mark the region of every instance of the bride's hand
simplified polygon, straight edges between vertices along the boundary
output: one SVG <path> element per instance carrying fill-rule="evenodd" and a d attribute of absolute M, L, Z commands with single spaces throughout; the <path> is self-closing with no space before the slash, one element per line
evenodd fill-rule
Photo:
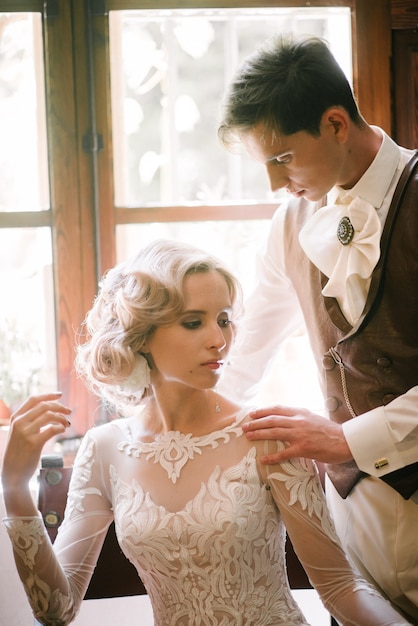
<path fill-rule="evenodd" d="M 37 468 L 43 448 L 47 441 L 58 434 L 65 432 L 70 424 L 68 417 L 72 410 L 60 402 L 61 392 L 55 392 L 31 397 L 22 404 L 12 415 L 10 419 L 10 425 L 6 447 L 4 454 L 2 470 L 3 492 L 21 488 L 25 489 Z"/>

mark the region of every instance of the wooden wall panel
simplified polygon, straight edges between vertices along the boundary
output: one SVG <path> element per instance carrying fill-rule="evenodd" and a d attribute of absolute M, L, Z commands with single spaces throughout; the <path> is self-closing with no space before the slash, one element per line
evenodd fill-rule
<path fill-rule="evenodd" d="M 392 29 L 414 29 L 418 28 L 418 4 L 417 0 L 391 0 L 391 25 Z"/>
<path fill-rule="evenodd" d="M 394 30 L 393 35 L 393 49 L 394 91 L 394 137 L 399 144 L 412 149 L 418 148 L 418 30 Z"/>
<path fill-rule="evenodd" d="M 390 17 L 390 0 L 356 0 L 353 13 L 353 42 L 354 62 L 353 66 L 354 88 L 360 109 L 367 122 L 381 127 L 390 135 L 392 128 L 390 92 L 391 94 L 391 40 Z"/>

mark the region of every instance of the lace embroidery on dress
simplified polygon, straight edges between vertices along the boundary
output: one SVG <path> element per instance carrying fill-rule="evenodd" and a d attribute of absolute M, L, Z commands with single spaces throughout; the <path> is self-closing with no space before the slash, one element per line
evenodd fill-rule
<path fill-rule="evenodd" d="M 58 589 L 54 590 L 34 572 L 36 556 L 42 543 L 46 540 L 45 528 L 41 517 L 27 518 L 6 518 L 4 522 L 8 533 L 12 542 L 14 551 L 22 561 L 27 570 L 27 575 L 22 580 L 25 590 L 36 617 L 40 620 L 45 619 L 47 609 L 49 615 L 65 615 L 62 619 L 48 619 L 48 626 L 65 626 L 68 622 L 72 613 L 72 605 L 68 597 Z M 64 609 L 70 605 L 70 609 Z"/>
<path fill-rule="evenodd" d="M 336 531 L 333 523 L 328 513 L 328 510 L 321 485 L 317 479 L 317 473 L 313 464 L 302 458 L 298 458 L 280 462 L 280 467 L 283 471 L 268 472 L 268 479 L 283 481 L 289 493 L 289 505 L 293 505 L 298 501 L 303 510 L 306 510 L 311 518 L 313 514 L 321 521 L 321 525 L 324 531 L 336 539 Z M 279 441 L 275 441 L 275 450 L 283 450 L 285 446 L 283 442 Z M 271 443 L 266 441 L 265 450 L 266 453 L 270 451 L 267 446 Z"/>
<path fill-rule="evenodd" d="M 110 465 L 110 473 L 115 499 L 114 505 L 116 529 L 124 552 L 136 565 L 153 604 L 155 624 L 159 626 L 185 626 L 190 624 L 204 626 L 248 626 L 307 625 L 287 586 L 284 552 L 284 529 L 270 493 L 263 488 L 258 475 L 255 448 L 251 448 L 240 462 L 224 470 L 217 466 L 206 481 L 202 482 L 199 492 L 180 510 L 171 513 L 163 505 L 157 506 L 149 494 L 134 479 L 127 482 L 120 478 L 115 467 Z"/>
<path fill-rule="evenodd" d="M 63 594 L 58 590 L 51 591 L 49 586 L 36 576 L 31 581 L 27 581 L 24 585 L 29 598 L 41 598 L 37 601 L 38 605 L 42 605 L 49 607 L 47 612 L 42 608 L 38 610 L 34 610 L 34 614 L 37 619 L 43 623 L 45 623 L 49 626 L 67 626 L 72 620 L 74 614 L 71 601 L 69 603 L 69 598 Z M 60 618 L 49 617 L 49 615 L 62 615 Z M 28 582 L 34 583 L 29 586 Z M 46 617 L 47 621 L 43 622 Z M 70 608 L 65 609 L 66 606 Z"/>
<path fill-rule="evenodd" d="M 45 540 L 44 523 L 38 516 L 33 518 L 16 518 L 12 520 L 6 519 L 4 523 L 13 545 L 15 552 L 19 556 L 26 567 L 33 569 L 35 562 L 35 558 L 38 552 L 40 544 Z"/>
<path fill-rule="evenodd" d="M 85 496 L 89 494 L 101 496 L 102 494 L 98 488 L 85 486 L 91 480 L 92 470 L 95 460 L 94 453 L 95 441 L 88 436 L 83 441 L 80 447 L 79 454 L 80 461 L 76 466 L 73 472 L 71 480 L 72 496 L 68 503 L 66 513 L 66 518 L 70 518 L 75 513 L 83 513 L 84 509 L 83 500 Z"/>
<path fill-rule="evenodd" d="M 281 462 L 280 466 L 283 470 L 283 472 L 276 471 L 268 473 L 268 477 L 275 480 L 283 481 L 289 493 L 289 505 L 293 505 L 298 501 L 303 510 L 307 510 L 310 517 L 314 515 L 318 518 L 324 531 L 337 542 L 339 542 L 334 524 L 329 512 L 320 482 L 316 478 L 316 471 L 313 463 L 303 458 L 299 458 Z M 354 576 L 355 580 L 354 587 L 354 591 L 366 591 L 373 596 L 380 597 L 380 595 L 374 587 L 362 578 L 358 572 L 354 571 Z M 282 450 L 285 446 L 283 442 L 279 441 L 274 442 L 276 450 Z M 265 447 L 265 453 L 269 452 L 268 446 L 272 442 L 266 442 Z"/>
<path fill-rule="evenodd" d="M 228 443 L 230 439 L 231 434 L 238 436 L 242 433 L 242 429 L 237 426 L 237 419 L 233 424 L 222 430 L 213 432 L 203 436 L 196 437 L 190 434 L 184 434 L 177 431 L 170 431 L 156 437 L 154 441 L 150 442 L 130 441 L 123 441 L 118 444 L 118 449 L 125 452 L 130 456 L 138 458 L 142 455 L 146 455 L 146 460 L 151 460 L 155 463 L 159 463 L 166 471 L 170 480 L 175 484 L 179 477 L 182 469 L 189 460 L 193 459 L 195 454 L 202 454 L 202 448 L 206 446 L 210 446 L 214 448 L 218 447 L 219 443 Z"/>

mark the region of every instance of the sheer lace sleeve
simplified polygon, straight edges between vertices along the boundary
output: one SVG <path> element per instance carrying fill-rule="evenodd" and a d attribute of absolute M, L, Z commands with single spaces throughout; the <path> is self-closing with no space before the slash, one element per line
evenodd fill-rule
<path fill-rule="evenodd" d="M 59 531 L 53 547 L 50 541 L 41 517 L 21 518 L 5 518 L 5 524 L 12 543 L 18 571 L 34 614 L 41 623 L 50 626 L 63 626 L 71 622 L 77 613 L 86 590 L 98 557 L 108 528 L 113 518 L 111 507 L 102 479 L 101 465 L 97 460 L 95 451 L 96 443 L 89 432 L 83 440 L 75 462 L 70 485 L 65 519 Z"/>
<path fill-rule="evenodd" d="M 294 548 L 312 584 L 316 589 L 328 611 L 344 626 L 358 625 L 365 626 L 395 626 L 408 624 L 375 589 L 352 570 L 338 540 L 332 520 L 329 515 L 324 494 L 316 467 L 311 461 L 294 459 L 277 465 L 260 466 L 260 471 L 264 479 L 269 486 L 274 500 L 279 510 Z M 281 442 L 262 442 L 264 453 L 271 453 L 284 446 Z"/>

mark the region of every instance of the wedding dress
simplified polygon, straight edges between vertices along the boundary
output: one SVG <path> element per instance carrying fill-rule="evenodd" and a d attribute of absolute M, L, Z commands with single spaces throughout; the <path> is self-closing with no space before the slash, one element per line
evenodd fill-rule
<path fill-rule="evenodd" d="M 295 460 L 272 466 L 262 466 L 257 459 L 260 454 L 277 449 L 278 442 L 249 442 L 240 428 L 248 412 L 241 410 L 232 424 L 218 431 L 197 437 L 172 431 L 156 437 L 138 436 L 139 417 L 119 419 L 93 429 L 86 434 L 79 450 L 72 475 L 65 520 L 60 529 L 53 549 L 46 534 L 41 517 L 5 519 L 17 558 L 19 572 L 35 615 L 41 623 L 56 626 L 68 624 L 78 611 L 108 527 L 113 518 L 122 550 L 135 566 L 149 594 L 156 626 L 304 626 L 308 624 L 292 596 L 286 576 L 284 544 L 286 527 L 299 557 L 328 610 L 344 623 L 347 615 L 359 618 L 348 623 L 365 623 L 355 607 L 358 595 L 375 593 L 363 580 L 353 574 L 340 547 L 327 511 L 325 500 L 315 467 L 312 462 Z M 132 616 L 132 624 L 140 624 L 140 616 Z M 378 596 L 373 596 L 373 602 L 385 602 Z"/>

